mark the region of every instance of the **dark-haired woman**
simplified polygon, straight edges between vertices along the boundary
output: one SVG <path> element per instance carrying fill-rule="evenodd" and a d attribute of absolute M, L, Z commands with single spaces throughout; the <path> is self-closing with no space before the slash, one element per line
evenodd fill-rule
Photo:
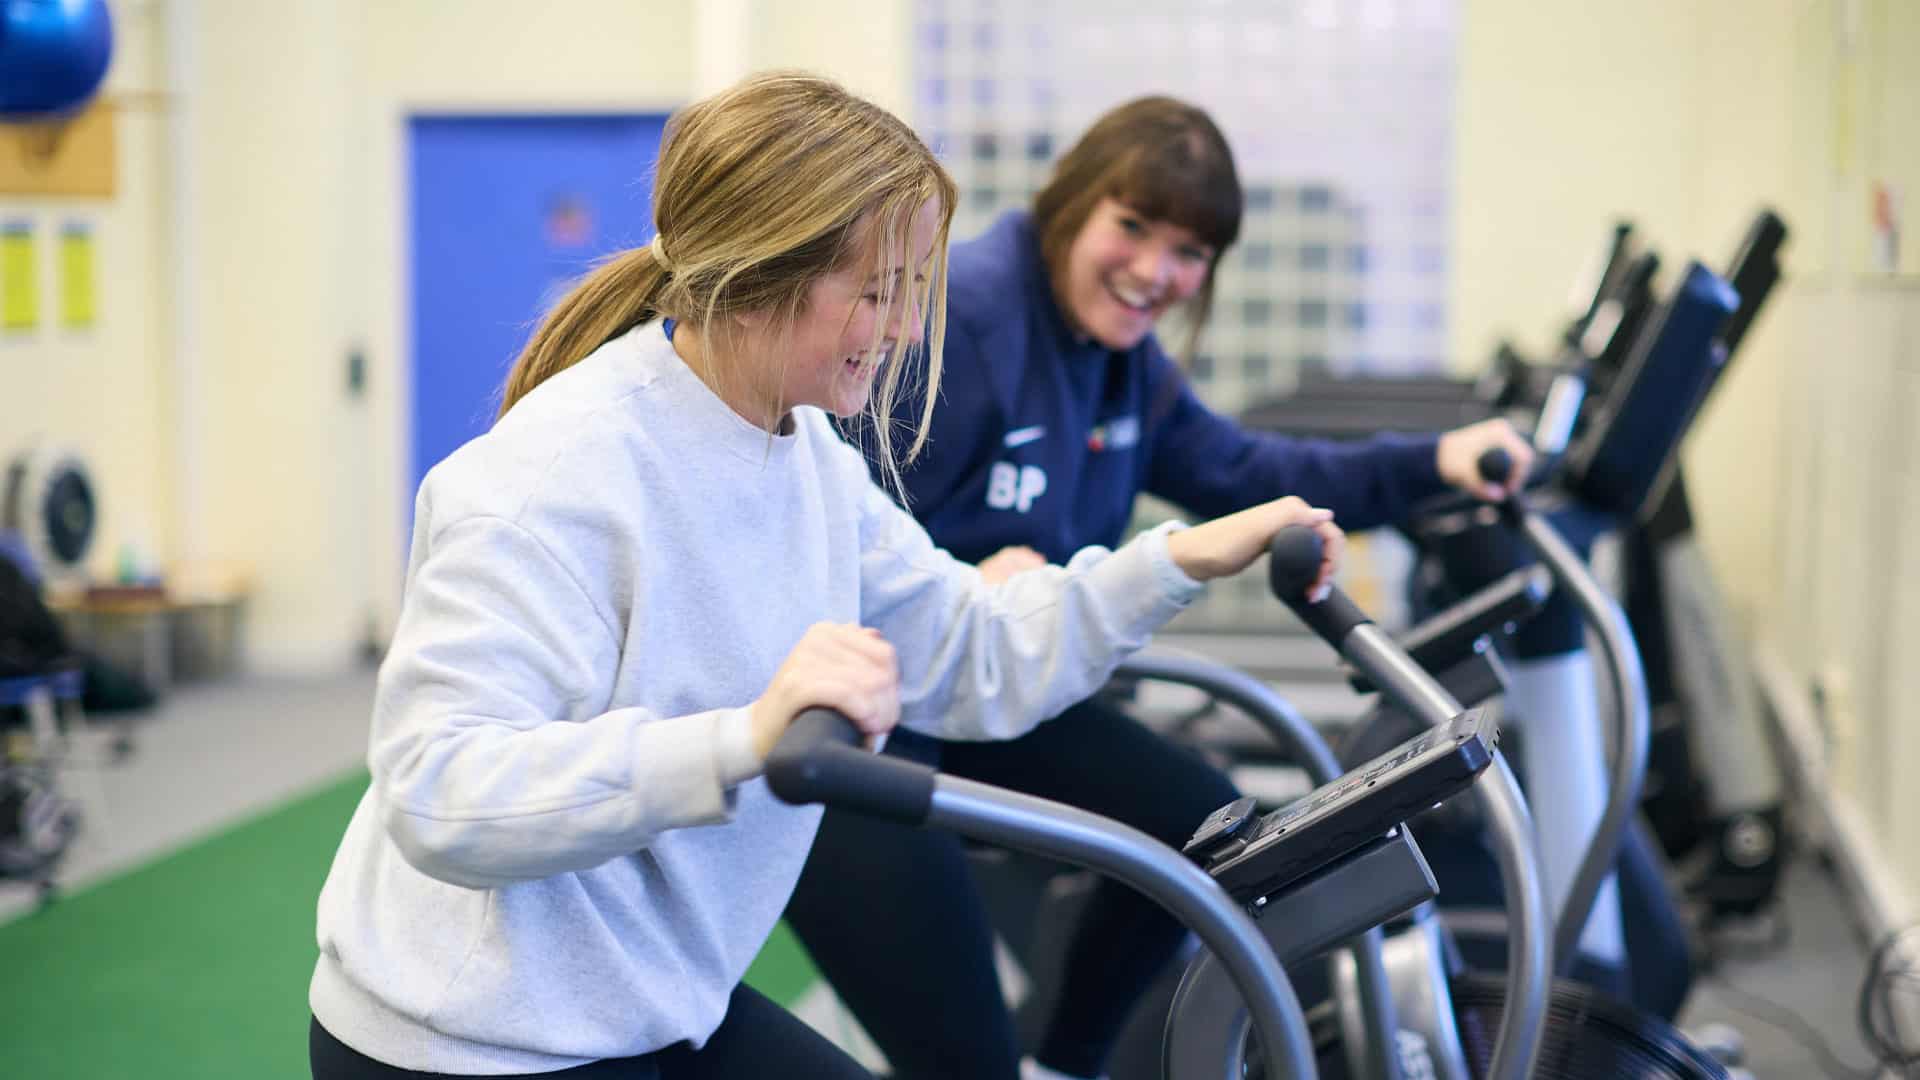
<path fill-rule="evenodd" d="M 1478 424 L 1442 435 L 1388 435 L 1341 445 L 1248 431 L 1203 405 L 1152 330 L 1177 305 L 1190 305 L 1196 340 L 1211 302 L 1215 268 L 1240 231 L 1242 195 L 1229 146 L 1203 110 L 1169 98 L 1148 96 L 1107 112 L 1059 161 L 1031 211 L 1011 213 L 951 253 L 944 382 L 924 455 L 903 474 L 909 507 L 939 545 L 996 579 L 1071 558 L 1082 546 L 1118 544 L 1138 493 L 1152 493 L 1198 515 L 1217 516 L 1289 493 L 1330 509 L 1349 532 L 1397 520 L 1416 500 L 1456 487 L 1492 498 L 1502 493 L 1479 481 L 1475 461 L 1488 447 L 1504 446 L 1525 473 L 1530 449 L 1504 420 Z M 825 976 L 876 1042 L 901 1080 L 1099 1077 L 1132 1005 L 1177 949 L 1183 929 L 1150 901 L 1110 881 L 1099 884 L 1069 942 L 1059 1006 L 1024 1063 L 994 971 L 991 931 L 958 844 L 950 835 L 909 829 L 829 811 L 786 917 Z M 889 752 L 937 763 L 949 773 L 1065 802 L 1132 824 L 1177 848 L 1205 816 L 1238 794 L 1218 770 L 1096 697 L 1008 742 L 953 742 L 898 732 Z"/>

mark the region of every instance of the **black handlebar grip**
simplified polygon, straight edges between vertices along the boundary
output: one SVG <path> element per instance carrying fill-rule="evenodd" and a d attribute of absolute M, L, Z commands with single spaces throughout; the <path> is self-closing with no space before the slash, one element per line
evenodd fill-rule
<path fill-rule="evenodd" d="M 1310 526 L 1290 525 L 1280 530 L 1271 541 L 1269 571 L 1270 587 L 1277 598 L 1288 604 L 1303 598 L 1318 576 L 1324 552 L 1321 535 Z"/>
<path fill-rule="evenodd" d="M 1292 525 L 1279 530 L 1270 546 L 1269 580 L 1274 596 L 1289 606 L 1303 622 L 1338 651 L 1351 630 L 1371 621 L 1338 587 L 1330 589 L 1328 597 L 1319 603 L 1309 603 L 1306 593 L 1318 576 L 1323 550 L 1321 536 L 1310 526 Z"/>
<path fill-rule="evenodd" d="M 767 758 L 765 772 L 770 788 L 779 799 L 794 805 L 819 803 L 885 820 L 916 826 L 924 824 L 931 810 L 935 771 L 923 765 L 866 751 L 861 744 L 861 734 L 852 722 L 834 710 L 810 707 L 794 719 Z"/>
<path fill-rule="evenodd" d="M 1489 447 L 1478 457 L 1477 466 L 1480 476 L 1489 483 L 1505 487 L 1512 473 L 1514 462 L 1509 452 L 1503 447 Z"/>

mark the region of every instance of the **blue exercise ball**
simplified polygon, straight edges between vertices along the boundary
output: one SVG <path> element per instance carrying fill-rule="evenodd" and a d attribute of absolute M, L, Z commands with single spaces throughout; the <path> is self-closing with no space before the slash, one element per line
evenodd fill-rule
<path fill-rule="evenodd" d="M 112 24 L 105 0 L 0 0 L 0 119 L 42 119 L 76 111 L 96 92 L 107 70 L 112 50 Z"/>

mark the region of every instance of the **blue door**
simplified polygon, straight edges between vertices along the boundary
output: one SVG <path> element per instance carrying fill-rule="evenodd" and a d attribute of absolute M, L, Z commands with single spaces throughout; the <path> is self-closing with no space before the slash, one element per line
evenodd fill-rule
<path fill-rule="evenodd" d="M 489 427 L 498 406 L 500 388 L 513 360 L 548 306 L 601 256 L 644 243 L 651 237 L 650 186 L 665 116 L 527 116 L 523 117 L 421 116 L 410 119 L 413 385 L 410 493 L 436 462 Z"/>

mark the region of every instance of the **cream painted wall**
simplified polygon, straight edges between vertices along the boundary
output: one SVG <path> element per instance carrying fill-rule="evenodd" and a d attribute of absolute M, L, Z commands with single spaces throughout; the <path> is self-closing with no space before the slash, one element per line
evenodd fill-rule
<path fill-rule="evenodd" d="M 98 330 L 84 336 L 49 330 L 0 342 L 11 382 L 0 400 L 0 431 L 45 433 L 88 454 L 104 500 L 100 569 L 124 541 L 136 541 L 164 560 L 216 561 L 251 568 L 255 584 L 248 638 L 253 665 L 269 669 L 323 669 L 347 664 L 372 612 L 389 611 L 398 590 L 405 500 L 399 486 L 404 398 L 406 292 L 399 208 L 404 198 L 404 119 L 409 110 L 663 110 L 685 99 L 691 71 L 688 1 L 566 0 L 529 19 L 527 6 L 495 0 L 396 4 L 300 0 L 264 5 L 235 0 L 122 0 L 114 5 L 118 42 L 107 94 L 121 101 L 119 190 L 110 201 L 0 201 L 0 214 L 34 221 L 50 275 L 52 230 L 72 216 L 97 225 L 103 318 Z M 372 375 L 364 398 L 346 393 L 346 355 L 365 348 Z"/>
<path fill-rule="evenodd" d="M 853 90 L 911 119 L 912 97 L 912 22 L 914 5 L 908 0 L 863 3 L 858 0 L 818 0 L 806 3 L 758 0 L 753 43 L 755 67 L 799 67 L 829 75 Z"/>
<path fill-rule="evenodd" d="M 1660 253 L 1670 274 L 1688 254 L 1723 267 L 1751 213 L 1764 203 L 1777 206 L 1795 228 L 1795 270 L 1812 226 L 1796 183 L 1794 134 L 1790 126 L 1796 0 L 1707 0 L 1677 5 L 1656 0 L 1629 0 L 1603 5 L 1538 4 L 1521 0 L 1465 0 L 1459 69 L 1451 320 L 1452 355 L 1463 368 L 1480 365 L 1503 333 L 1538 352 L 1567 311 L 1572 284 L 1598 254 L 1610 222 L 1625 215 Z M 1754 462 L 1776 451 L 1782 314 L 1778 302 L 1765 314 L 1703 415 L 1687 453 L 1702 533 L 1743 614 L 1750 616 L 1771 605 L 1776 501 L 1770 488 L 1749 482 Z"/>
<path fill-rule="evenodd" d="M 75 214 L 98 225 L 103 323 L 83 337 L 48 330 L 0 343 L 15 374 L 0 401 L 0 431 L 42 431 L 87 453 L 104 496 L 101 568 L 123 541 L 136 541 L 164 560 L 216 561 L 250 568 L 255 584 L 248 637 L 251 663 L 265 669 L 313 669 L 345 664 L 368 628 L 391 625 L 403 570 L 408 396 L 405 118 L 417 111 L 667 111 L 693 96 L 699 43 L 738 74 L 764 66 L 804 66 L 826 71 L 891 104 L 906 99 L 907 5 L 743 3 L 736 23 L 716 22 L 692 0 L 563 0 L 530 17 L 526 5 L 499 0 L 417 0 L 404 4 L 296 0 L 264 6 L 238 0 L 125 0 L 114 7 L 121 39 L 108 89 L 135 102 L 119 117 L 120 189 L 111 201 L 0 203 L 0 213 L 35 221 L 50 275 L 52 229 Z M 360 398 L 346 392 L 346 355 L 357 348 L 368 358 L 369 384 Z"/>
<path fill-rule="evenodd" d="M 1920 11 L 1898 0 L 1824 4 L 1802 20 L 1800 38 L 1807 52 L 1796 89 L 1806 188 L 1826 217 L 1817 252 L 1820 274 L 1795 294 L 1790 310 L 1795 358 L 1781 402 L 1788 425 L 1781 452 L 1794 483 L 1779 518 L 1783 592 L 1799 602 L 1771 626 L 1797 673 L 1823 690 L 1833 747 L 1834 789 L 1864 808 L 1910 897 L 1920 894 L 1920 792 L 1903 779 L 1920 754 L 1909 720 L 1920 684 L 1912 659 L 1920 608 L 1920 563 L 1912 557 L 1920 536 L 1920 486 L 1915 485 L 1916 419 L 1920 414 L 1920 278 L 1910 232 L 1895 275 L 1886 274 L 1874 255 L 1869 193 L 1881 182 L 1907 194 L 1920 189 L 1920 154 L 1910 136 L 1920 118 L 1920 81 L 1909 68 L 1920 45 Z"/>
<path fill-rule="evenodd" d="M 695 67 L 696 0 L 573 0 L 545 5 L 538 19 L 529 19 L 527 6 L 502 0 L 427 0 L 399 5 L 363 0 L 363 60 L 356 104 L 358 184 L 353 196 L 359 227 L 352 229 L 358 324 L 370 359 L 369 401 L 372 427 L 364 482 L 369 526 L 359 544 L 370 573 L 353 585 L 383 635 L 398 611 L 412 492 L 408 475 L 411 345 L 407 330 L 411 304 L 404 209 L 408 196 L 406 121 L 417 112 L 665 112 L 690 99 Z"/>
<path fill-rule="evenodd" d="M 1920 801 L 1897 778 L 1920 751 L 1903 722 L 1920 687 L 1911 671 L 1912 620 L 1920 610 L 1920 567 L 1910 555 L 1920 523 L 1920 489 L 1914 488 L 1914 327 L 1920 327 L 1920 265 L 1910 239 L 1899 260 L 1905 279 L 1881 273 L 1870 260 L 1869 187 L 1880 180 L 1910 197 L 1920 190 L 1920 79 L 1909 59 L 1920 52 L 1920 7 L 1897 0 L 1701 0 L 1679 5 L 1640 0 L 1594 5 L 1465 0 L 1456 162 L 1452 342 L 1464 365 L 1485 356 L 1496 332 L 1516 331 L 1536 346 L 1559 312 L 1567 284 L 1613 214 L 1630 214 L 1667 259 L 1690 252 L 1722 265 L 1746 216 L 1762 201 L 1775 205 L 1794 230 L 1785 283 L 1700 420 L 1686 453 L 1700 532 L 1748 630 L 1779 640 L 1798 677 L 1826 689 L 1838 793 L 1863 807 L 1911 892 L 1920 895 Z"/>
<path fill-rule="evenodd" d="M 1519 0 L 1465 0 L 1461 44 L 1451 319 L 1452 354 L 1463 368 L 1480 364 L 1503 333 L 1537 349 L 1565 309 L 1570 285 L 1597 250 L 1609 220 L 1629 216 L 1672 268 L 1687 253 L 1724 266 L 1750 213 L 1764 203 L 1779 209 L 1793 229 L 1786 282 L 1706 409 L 1686 452 L 1702 535 L 1749 627 L 1793 618 L 1793 602 L 1776 587 L 1782 540 L 1793 514 L 1774 485 L 1756 482 L 1756 469 L 1774 471 L 1787 447 L 1781 423 L 1787 364 L 1799 361 L 1797 323 L 1814 316 L 1799 294 L 1806 284 L 1865 268 L 1865 181 L 1883 175 L 1907 193 L 1920 190 L 1920 76 L 1903 58 L 1920 46 L 1920 6 L 1880 0 L 1702 0 L 1680 5 L 1644 0 L 1598 5 L 1537 4 Z M 1909 242 L 1901 266 L 1912 273 L 1920 261 Z"/>
<path fill-rule="evenodd" d="M 191 60 L 173 107 L 188 111 L 183 189 L 177 227 L 190 236 L 191 278 L 176 294 L 177 316 L 192 328 L 176 366 L 187 372 L 190 393 L 180 401 L 179 423 L 194 430 L 179 467 L 196 490 L 188 554 L 250 566 L 256 583 L 249 612 L 251 661 L 267 669 L 341 666 L 362 623 L 365 568 L 358 555 L 366 522 L 356 465 L 367 438 L 365 408 L 345 391 L 345 355 L 353 334 L 347 248 L 354 135 L 348 99 L 357 28 L 352 7 L 314 0 L 268 6 L 239 0 L 195 0 L 176 10 L 175 27 Z"/>
<path fill-rule="evenodd" d="M 0 401 L 0 422 L 9 432 L 42 429 L 88 453 L 106 502 L 102 565 L 123 540 L 137 540 L 165 559 L 215 560 L 251 568 L 256 583 L 248 638 L 254 666 L 276 670 L 343 665 L 368 627 L 390 625 L 403 567 L 408 348 L 405 231 L 405 118 L 417 111 L 667 111 L 693 96 L 697 34 L 718 32 L 690 0 L 563 0 L 530 19 L 525 5 L 497 0 L 419 0 L 405 4 L 297 0 L 266 6 L 234 0 L 128 0 L 116 6 L 121 41 L 109 88 L 142 97 L 120 120 L 121 190 L 107 203 L 0 205 L 48 231 L 74 212 L 97 222 L 105 320 L 85 338 L 46 332 L 1 343 L 19 374 Z M 905 97 L 905 6 L 756 4 L 709 50 L 740 69 L 794 64 L 828 70 L 875 96 Z M 345 357 L 359 348 L 369 361 L 365 396 L 346 393 Z"/>
<path fill-rule="evenodd" d="M 799 4 L 777 0 L 574 0 L 548 9 L 546 20 L 527 28 L 521 6 L 493 0 L 480 4 L 435 0 L 423 3 L 365 6 L 364 130 L 369 133 L 363 199 L 367 228 L 356 232 L 369 285 L 365 311 L 372 357 L 374 422 L 368 559 L 373 569 L 370 604 L 380 627 L 390 627 L 397 611 L 411 493 L 405 465 L 410 410 L 407 270 L 405 237 L 405 117 L 413 111 L 665 111 L 753 71 L 773 67 L 801 67 L 825 73 L 893 108 L 908 100 L 908 2 L 857 3 L 846 0 Z"/>
<path fill-rule="evenodd" d="M 412 107 L 530 111 L 548 108 L 615 109 L 682 100 L 691 81 L 693 59 L 691 30 L 696 0 L 565 0 L 535 9 L 515 0 L 418 0 L 397 4 L 364 0 L 365 77 L 372 96 L 388 95 Z"/>
<path fill-rule="evenodd" d="M 103 513 L 90 561 L 95 571 L 109 571 L 122 544 L 131 542 L 158 556 L 170 549 L 171 474 L 162 452 L 170 436 L 165 399 L 168 322 L 164 297 L 167 130 L 156 96 L 165 83 L 160 12 L 152 2 L 115 4 L 117 50 L 102 93 L 116 106 L 117 169 L 115 194 L 107 199 L 0 196 L 0 220 L 25 220 L 34 228 L 42 324 L 35 332 L 0 334 L 0 458 L 9 459 L 32 439 L 75 450 L 87 459 Z M 98 325 L 88 332 L 58 328 L 55 248 L 59 229 L 70 220 L 89 224 L 94 235 Z"/>
<path fill-rule="evenodd" d="M 1920 697 L 1920 670 L 1913 662 L 1920 631 L 1920 425 L 1920 280 L 1866 282 L 1839 278 L 1806 287 L 1797 298 L 1805 315 L 1794 325 L 1794 352 L 1808 361 L 1788 374 L 1787 466 L 1780 474 L 1790 513 L 1783 522 L 1782 594 L 1791 598 L 1790 611 L 1769 631 L 1799 678 L 1822 688 L 1832 756 L 1834 789 L 1864 809 L 1912 896 L 1920 897 L 1920 790 L 1904 779 L 1920 756 L 1920 738 L 1912 729 L 1913 702 Z"/>

